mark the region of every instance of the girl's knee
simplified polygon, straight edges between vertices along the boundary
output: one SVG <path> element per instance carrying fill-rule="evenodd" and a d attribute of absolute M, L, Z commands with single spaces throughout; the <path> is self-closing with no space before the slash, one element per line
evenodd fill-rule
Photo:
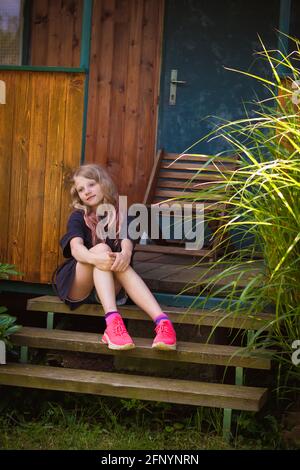
<path fill-rule="evenodd" d="M 89 251 L 95 253 L 101 253 L 110 252 L 112 251 L 110 247 L 104 243 L 100 243 L 92 247 Z"/>
<path fill-rule="evenodd" d="M 115 271 L 114 273 L 115 279 L 119 279 L 117 278 L 124 276 L 124 274 L 127 274 L 131 269 L 132 271 L 132 267 L 130 265 L 123 271 Z"/>

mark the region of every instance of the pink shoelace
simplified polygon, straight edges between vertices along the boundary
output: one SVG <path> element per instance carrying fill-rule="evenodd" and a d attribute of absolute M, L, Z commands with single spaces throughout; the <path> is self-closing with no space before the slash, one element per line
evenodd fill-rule
<path fill-rule="evenodd" d="M 157 326 L 155 329 L 156 333 L 160 332 L 161 334 L 166 333 L 168 335 L 172 335 L 173 333 L 170 322 L 165 321 L 161 321 Z"/>

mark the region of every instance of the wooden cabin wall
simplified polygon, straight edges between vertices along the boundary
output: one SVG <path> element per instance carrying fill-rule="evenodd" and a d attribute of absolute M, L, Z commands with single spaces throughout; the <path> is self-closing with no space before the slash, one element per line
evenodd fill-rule
<path fill-rule="evenodd" d="M 164 4 L 163 0 L 94 0 L 92 27 L 88 109 L 86 143 L 86 161 L 99 163 L 106 167 L 117 184 L 120 194 L 128 196 L 128 202 L 142 202 L 154 162 L 156 139 L 157 116 Z"/>
<path fill-rule="evenodd" d="M 142 202 L 153 165 L 155 153 L 161 53 L 164 4 L 164 0 L 94 0 L 93 5 L 90 66 L 88 107 L 86 141 L 86 161 L 99 163 L 105 166 L 117 184 L 120 193 L 129 196 L 129 203 Z M 31 65 L 68 66 L 78 66 L 80 58 L 80 43 L 83 0 L 33 0 L 31 28 Z"/>
<path fill-rule="evenodd" d="M 30 64 L 37 66 L 51 66 L 74 67 L 79 67 L 80 63 L 80 51 L 82 22 L 83 4 L 83 0 L 31 0 L 31 28 L 30 33 L 31 37 L 30 54 Z"/>
<path fill-rule="evenodd" d="M 15 264 L 17 269 L 25 274 L 14 278 L 32 282 L 50 282 L 52 273 L 62 259 L 59 246 L 59 240 L 65 231 L 69 210 L 70 196 L 66 178 L 72 168 L 80 165 L 82 136 L 82 126 L 85 74 L 72 74 L 57 72 L 0 71 L 0 77 L 6 84 L 6 104 L 0 106 L 0 176 L 1 180 L 0 191 L 0 222 L 1 226 L 0 247 L 0 261 Z"/>

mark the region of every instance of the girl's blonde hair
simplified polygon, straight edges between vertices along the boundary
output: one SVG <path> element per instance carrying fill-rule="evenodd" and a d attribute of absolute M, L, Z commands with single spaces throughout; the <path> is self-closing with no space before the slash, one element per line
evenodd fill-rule
<path fill-rule="evenodd" d="M 97 164 L 86 164 L 80 166 L 73 174 L 71 180 L 72 184 L 71 191 L 72 207 L 84 211 L 84 219 L 87 226 L 91 229 L 93 245 L 97 243 L 105 240 L 106 236 L 102 227 L 98 226 L 98 232 L 100 231 L 102 237 L 98 238 L 96 230 L 99 221 L 97 217 L 88 206 L 85 206 L 81 200 L 76 189 L 75 178 L 81 176 L 86 178 L 95 180 L 96 182 L 100 184 L 103 195 L 103 199 L 101 203 L 112 205 L 115 209 L 115 211 L 109 209 L 107 212 L 108 227 L 111 227 L 116 222 L 116 237 L 118 240 L 120 231 L 119 222 L 119 195 L 115 184 L 107 171 L 101 166 Z"/>

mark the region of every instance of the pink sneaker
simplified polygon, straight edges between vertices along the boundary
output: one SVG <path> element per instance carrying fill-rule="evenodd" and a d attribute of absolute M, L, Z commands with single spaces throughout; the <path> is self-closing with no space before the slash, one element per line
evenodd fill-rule
<path fill-rule="evenodd" d="M 161 320 L 159 324 L 156 326 L 155 331 L 157 333 L 152 345 L 152 348 L 162 350 L 176 350 L 176 333 L 172 324 L 169 320 Z"/>
<path fill-rule="evenodd" d="M 112 320 L 105 330 L 102 338 L 102 342 L 108 345 L 108 349 L 119 350 L 126 350 L 135 348 L 135 344 L 134 344 L 132 339 L 128 333 L 122 319 L 117 317 Z"/>

